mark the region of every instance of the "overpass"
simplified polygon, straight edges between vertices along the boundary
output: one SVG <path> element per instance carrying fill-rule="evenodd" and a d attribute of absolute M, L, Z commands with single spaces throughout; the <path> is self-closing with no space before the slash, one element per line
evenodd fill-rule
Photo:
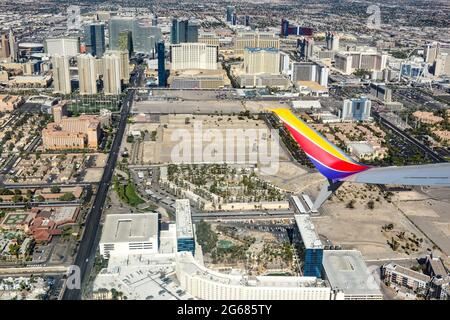
<path fill-rule="evenodd" d="M 220 212 L 192 213 L 192 221 L 209 220 L 250 220 L 248 219 L 257 220 L 277 219 L 288 218 L 293 218 L 295 212 L 291 210 L 278 210 L 274 211 L 254 211 Z"/>

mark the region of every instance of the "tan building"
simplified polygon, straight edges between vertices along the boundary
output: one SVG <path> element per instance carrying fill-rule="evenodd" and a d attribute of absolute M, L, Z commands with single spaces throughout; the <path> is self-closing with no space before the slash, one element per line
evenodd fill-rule
<path fill-rule="evenodd" d="M 224 79 L 223 75 L 196 75 L 182 74 L 184 75 L 174 76 L 170 84 L 171 88 L 176 89 L 216 89 L 224 87 Z"/>
<path fill-rule="evenodd" d="M 10 49 L 9 40 L 6 34 L 5 33 L 1 35 L 0 40 L 0 59 L 6 59 L 10 57 Z"/>
<path fill-rule="evenodd" d="M 439 54 L 435 60 L 434 65 L 434 75 L 437 76 L 450 75 L 450 53 L 441 53 L 443 54 Z"/>
<path fill-rule="evenodd" d="M 0 82 L 8 82 L 9 78 L 9 75 L 7 71 L 0 71 Z"/>
<path fill-rule="evenodd" d="M 114 55 L 120 58 L 120 78 L 122 82 L 122 83 L 127 84 L 129 83 L 130 73 L 129 54 L 128 50 L 121 51 L 117 50 L 108 50 L 104 53 L 107 55 Z"/>
<path fill-rule="evenodd" d="M 54 106 L 52 112 L 53 112 L 54 120 L 55 123 L 60 123 L 62 119 L 62 118 L 67 116 L 67 103 L 68 102 L 64 101 L 58 104 L 59 105 Z"/>
<path fill-rule="evenodd" d="M 280 40 L 275 34 L 264 32 L 255 32 L 245 32 L 239 33 L 235 36 L 234 41 L 234 48 L 235 54 L 240 55 L 244 54 L 244 48 L 274 48 L 279 49 L 280 45 Z"/>
<path fill-rule="evenodd" d="M 433 132 L 436 136 L 444 142 L 450 142 L 450 131 L 446 130 L 438 130 Z"/>
<path fill-rule="evenodd" d="M 45 88 L 49 85 L 51 80 L 51 76 L 50 75 L 42 76 L 32 75 L 34 76 L 16 76 L 12 78 L 8 81 L 8 86 L 11 87 L 16 87 L 37 88 Z"/>
<path fill-rule="evenodd" d="M 244 50 L 244 74 L 259 74 L 263 73 L 270 74 L 280 74 L 280 54 L 278 49 L 266 48 L 268 49 L 254 48 L 248 48 Z"/>
<path fill-rule="evenodd" d="M 21 96 L 4 95 L 0 95 L 0 112 L 10 112 L 19 107 L 19 106 L 25 102 Z"/>
<path fill-rule="evenodd" d="M 387 55 L 382 53 L 375 52 L 369 51 L 345 51 L 335 54 L 335 67 L 339 70 L 345 74 L 350 74 L 359 69 L 369 71 L 381 71 L 386 68 L 387 60 Z"/>
<path fill-rule="evenodd" d="M 23 75 L 33 75 L 34 71 L 34 63 L 30 62 L 29 62 L 22 64 Z"/>
<path fill-rule="evenodd" d="M 198 37 L 198 42 L 200 43 L 209 44 L 207 45 L 219 46 L 220 44 L 220 38 L 213 32 L 203 32 L 205 33 L 200 33 Z"/>
<path fill-rule="evenodd" d="M 63 101 L 58 106 L 53 109 L 54 113 L 55 122 L 49 123 L 46 128 L 42 132 L 43 143 L 44 149 L 49 150 L 85 149 L 83 148 L 98 149 L 98 142 L 100 134 L 100 122 L 97 116 L 89 115 L 82 115 L 78 117 L 67 117 L 62 114 L 64 114 L 65 106 L 67 102 Z"/>
<path fill-rule="evenodd" d="M 79 88 L 80 94 L 84 95 L 85 94 L 90 95 L 97 94 L 97 87 L 96 80 L 97 82 L 96 63 L 96 59 L 92 55 L 88 54 L 86 55 L 85 54 L 77 56 L 77 60 L 79 81 Z"/>
<path fill-rule="evenodd" d="M 259 88 L 268 87 L 277 88 L 281 90 L 284 90 L 290 87 L 290 82 L 287 78 L 282 75 L 272 74 L 256 74 L 250 75 L 242 74 L 237 77 L 237 81 L 242 88 L 252 88 L 254 87 Z"/>
<path fill-rule="evenodd" d="M 121 58 L 114 54 L 105 54 L 102 59 L 103 63 L 103 69 L 102 76 L 103 74 L 104 92 L 106 94 L 110 94 L 117 95 L 121 93 Z"/>
<path fill-rule="evenodd" d="M 437 124 L 443 121 L 444 120 L 442 117 L 436 116 L 431 112 L 421 111 L 417 111 L 413 113 L 413 116 L 421 122 L 423 123 L 430 124 Z"/>
<path fill-rule="evenodd" d="M 195 69 L 218 70 L 218 47 L 201 43 L 181 43 L 179 44 L 171 45 L 171 70 Z"/>
<path fill-rule="evenodd" d="M 71 94 L 70 72 L 69 68 L 70 66 L 68 57 L 55 55 L 52 59 L 53 73 L 54 93 Z"/>

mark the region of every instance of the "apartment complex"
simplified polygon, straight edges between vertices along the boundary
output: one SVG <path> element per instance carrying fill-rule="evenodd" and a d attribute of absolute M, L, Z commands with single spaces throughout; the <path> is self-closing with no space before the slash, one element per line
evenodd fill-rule
<path fill-rule="evenodd" d="M 208 45 L 204 43 L 179 43 L 181 44 L 171 45 L 171 70 L 188 69 L 203 69 L 214 70 L 218 69 L 218 46 Z"/>
<path fill-rule="evenodd" d="M 382 275 L 384 279 L 390 281 L 390 282 L 415 291 L 426 290 L 431 279 L 430 276 L 412 270 L 401 266 L 394 263 L 388 263 L 382 267 Z"/>
<path fill-rule="evenodd" d="M 7 95 L 0 95 L 0 112 L 11 112 L 15 110 L 17 108 L 24 103 L 24 101 L 23 97 L 19 96 Z"/>

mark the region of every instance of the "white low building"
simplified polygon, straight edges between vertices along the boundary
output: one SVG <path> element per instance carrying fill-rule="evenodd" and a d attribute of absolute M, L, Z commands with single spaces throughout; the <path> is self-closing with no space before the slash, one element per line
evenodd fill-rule
<path fill-rule="evenodd" d="M 147 254 L 158 253 L 158 213 L 143 213 L 141 214 L 108 214 L 106 218 L 100 243 L 100 254 L 105 258 L 109 258 L 111 254 L 118 255 L 141 254 Z"/>
<path fill-rule="evenodd" d="M 354 250 L 324 250 L 323 261 L 323 267 L 326 278 L 329 282 L 333 291 L 336 295 L 336 299 L 353 300 L 382 300 L 383 296 L 380 287 L 373 274 L 366 265 L 360 251 Z"/>

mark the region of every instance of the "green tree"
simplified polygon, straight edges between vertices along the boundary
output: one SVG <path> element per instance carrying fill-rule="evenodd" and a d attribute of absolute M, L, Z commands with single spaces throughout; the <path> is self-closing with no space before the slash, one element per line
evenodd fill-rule
<path fill-rule="evenodd" d="M 211 228 L 210 224 L 206 222 L 202 219 L 196 226 L 196 235 L 198 243 L 202 246 L 203 251 L 206 253 L 210 253 L 216 246 L 216 245 L 218 238 L 216 232 L 214 232 Z"/>
<path fill-rule="evenodd" d="M 75 200 L 75 196 L 71 192 L 67 192 L 62 195 L 62 196 L 58 198 L 61 201 L 71 201 Z"/>

